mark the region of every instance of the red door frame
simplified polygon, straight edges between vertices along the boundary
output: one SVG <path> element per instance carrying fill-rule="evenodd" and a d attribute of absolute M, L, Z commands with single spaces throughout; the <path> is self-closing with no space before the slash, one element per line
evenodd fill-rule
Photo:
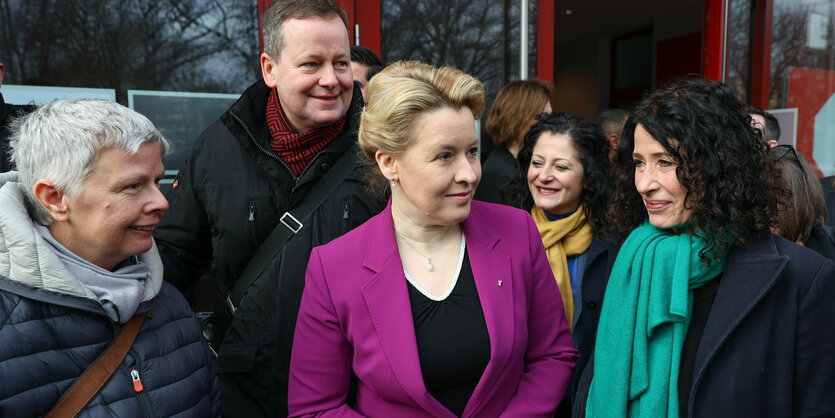
<path fill-rule="evenodd" d="M 553 84 L 554 78 L 554 50 L 555 38 L 554 23 L 556 19 L 555 0 L 538 0 L 537 37 L 537 77 Z"/>
<path fill-rule="evenodd" d="M 356 41 L 355 28 L 358 24 L 360 35 L 359 44 L 368 47 L 381 56 L 380 0 L 334 0 L 338 6 L 345 10 L 348 17 L 350 41 L 353 45 Z M 538 53 L 537 62 L 537 77 L 552 82 L 554 78 L 554 32 L 553 23 L 555 19 L 555 0 L 538 0 L 537 41 L 537 49 Z M 258 11 L 259 15 L 271 4 L 272 0 L 258 0 Z M 263 50 L 263 41 L 259 32 L 259 38 L 262 52 Z"/>
<path fill-rule="evenodd" d="M 727 34 L 726 31 L 726 0 L 705 0 L 704 12 L 703 49 L 702 65 L 703 67 L 703 77 L 720 82 L 724 80 L 725 43 Z"/>
<path fill-rule="evenodd" d="M 381 57 L 380 0 L 333 0 L 347 12 L 350 26 L 349 30 L 353 44 L 354 38 L 353 28 L 355 23 L 360 25 L 360 44 L 373 50 Z M 554 30 L 553 23 L 555 19 L 555 0 L 538 0 L 537 31 L 537 77 L 553 83 L 554 75 Z M 258 0 L 267 3 L 272 0 Z"/>
<path fill-rule="evenodd" d="M 334 0 L 339 7 L 346 11 L 348 16 L 350 40 L 352 44 L 362 45 L 371 49 L 379 56 L 381 55 L 381 47 L 380 0 Z M 355 28 L 359 28 L 359 37 L 356 37 Z"/>
<path fill-rule="evenodd" d="M 769 109 L 770 85 L 770 76 L 771 64 L 770 60 L 773 28 L 773 12 L 774 0 L 754 0 L 755 5 L 755 9 L 753 45 L 753 56 L 751 80 L 751 105 L 765 109 Z"/>
<path fill-rule="evenodd" d="M 724 72 L 727 0 L 705 0 L 703 51 L 703 74 L 706 78 L 717 81 L 724 81 Z M 770 51 L 772 26 L 773 0 L 755 0 L 757 13 L 753 73 L 752 103 L 761 107 L 767 106 L 770 78 Z M 349 32 L 352 45 L 356 40 L 354 30 L 356 24 L 360 26 L 360 43 L 381 55 L 380 0 L 333 0 L 348 14 Z M 537 33 L 538 52 L 537 67 L 537 77 L 553 82 L 554 76 L 554 42 L 555 0 L 538 0 Z M 258 0 L 259 16 L 273 0 Z"/>
<path fill-rule="evenodd" d="M 769 108 L 771 64 L 770 60 L 773 28 L 773 14 L 774 0 L 751 0 L 751 4 L 754 11 L 752 45 L 753 58 L 751 63 L 750 92 L 751 105 L 765 109 Z M 727 35 L 727 0 L 705 0 L 703 74 L 706 78 L 718 81 L 724 81 L 725 42 Z"/>

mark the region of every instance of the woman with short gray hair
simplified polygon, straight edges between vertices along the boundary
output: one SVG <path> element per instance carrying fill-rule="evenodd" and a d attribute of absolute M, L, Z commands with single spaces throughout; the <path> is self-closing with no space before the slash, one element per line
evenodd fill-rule
<path fill-rule="evenodd" d="M 193 416 L 219 416 L 219 386 L 210 352 L 197 320 L 184 298 L 162 279 L 162 265 L 152 238 L 152 231 L 169 204 L 158 188 L 164 171 L 161 158 L 170 145 L 147 118 L 119 104 L 100 99 L 55 100 L 15 123 L 11 139 L 12 158 L 19 171 L 0 174 L 0 381 L 0 416 L 74 415 L 63 408 L 78 402 L 78 416 L 170 416 L 178 414 Z M 115 353 L 116 341 L 126 340 L 129 350 L 116 358 L 99 391 L 86 397 L 78 394 L 91 384 L 81 378 L 97 369 L 92 364 L 108 362 L 102 353 Z M 124 338 L 131 328 L 136 329 L 134 336 Z"/>

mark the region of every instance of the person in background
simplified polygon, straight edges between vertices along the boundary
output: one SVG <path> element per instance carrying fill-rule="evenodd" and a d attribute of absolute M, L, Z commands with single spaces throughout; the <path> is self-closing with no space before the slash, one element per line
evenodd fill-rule
<path fill-rule="evenodd" d="M 367 193 L 363 179 L 366 168 L 359 163 L 356 134 L 362 99 L 352 80 L 346 13 L 329 0 L 275 0 L 261 16 L 264 44 L 261 60 L 262 78 L 243 93 L 239 100 L 198 138 L 168 195 L 171 205 L 155 233 L 165 267 L 165 278 L 183 290 L 199 279 L 211 264 L 217 287 L 211 342 L 218 354 L 218 366 L 223 388 L 224 416 L 283 416 L 287 414 L 287 383 L 293 334 L 304 282 L 304 271 L 312 247 L 328 242 L 357 226 L 384 208 L 385 200 Z M 350 159 L 350 170 L 338 177 L 337 187 L 309 213 L 308 220 L 302 224 L 290 213 L 323 197 L 325 191 L 310 192 L 343 156 Z M 270 260 L 250 283 L 239 279 L 254 255 L 276 228 L 287 229 L 292 235 L 281 247 L 269 248 Z"/>
<path fill-rule="evenodd" d="M 778 212 L 778 224 L 772 228 L 772 232 L 798 244 L 803 245 L 816 251 L 835 262 L 835 227 L 825 225 L 827 214 L 823 193 L 816 175 L 804 157 L 789 145 L 780 145 L 770 149 L 770 155 L 775 161 L 776 168 L 780 172 L 786 188 L 791 191 L 791 197 L 782 202 Z"/>
<path fill-rule="evenodd" d="M 372 77 L 384 68 L 385 65 L 379 57 L 370 49 L 366 47 L 358 45 L 350 45 L 351 62 L 351 66 L 354 82 L 359 84 L 360 89 L 364 101 L 367 101 L 367 86 Z"/>
<path fill-rule="evenodd" d="M 5 103 L 2 93 L 0 93 L 0 174 L 15 169 L 11 161 L 11 154 L 8 149 L 8 145 L 9 137 L 11 133 L 10 126 L 13 119 L 24 115 L 34 110 L 35 107 L 31 105 L 14 105 Z M 0 85 L 1 87 L 5 73 L 5 65 L 0 61 Z"/>
<path fill-rule="evenodd" d="M 482 179 L 474 199 L 494 203 L 501 203 L 500 189 L 512 180 L 517 171 L 516 157 L 522 145 L 525 135 L 541 113 L 551 113 L 552 109 L 550 102 L 551 90 L 550 86 L 544 82 L 535 80 L 518 80 L 510 83 L 500 90 L 489 112 L 485 128 L 496 147 L 489 154 L 484 164 Z"/>
<path fill-rule="evenodd" d="M 42 106 L 16 124 L 11 137 L 13 159 L 19 171 L 0 174 L 0 382 L 0 417 L 41 417 L 56 405 L 66 391 L 108 347 L 122 329 L 140 319 L 140 327 L 128 354 L 78 415 L 82 417 L 220 416 L 220 385 L 215 372 L 215 364 L 198 321 L 184 297 L 163 279 L 162 265 L 151 234 L 168 205 L 158 186 L 165 171 L 161 158 L 170 145 L 147 118 L 119 104 L 99 99 L 58 100 Z"/>
<path fill-rule="evenodd" d="M 514 180 L 502 190 L 503 203 L 531 212 L 542 239 L 552 271 L 556 279 L 572 332 L 574 344 L 581 354 L 574 375 L 579 376 L 591 355 L 608 275 L 617 253 L 604 239 L 607 207 L 611 192 L 610 164 L 608 158 L 609 144 L 597 124 L 566 112 L 542 116 L 529 130 L 518 156 L 519 168 Z"/>
<path fill-rule="evenodd" d="M 393 63 L 372 79 L 358 135 L 365 156 L 378 164 L 377 181 L 392 188 L 388 208 L 360 227 L 326 245 L 312 250 L 292 354 L 290 385 L 290 412 L 292 416 L 324 415 L 474 417 L 552 416 L 569 385 L 576 356 L 560 297 L 535 224 L 527 213 L 514 208 L 471 200 L 481 174 L 475 120 L 483 109 L 485 93 L 480 82 L 459 70 L 411 61 Z"/>
<path fill-rule="evenodd" d="M 680 80 L 645 97 L 631 114 L 619 144 L 615 192 L 609 216 L 624 238 L 607 286 L 593 357 L 581 378 L 574 406 L 574 415 L 590 417 L 802 417 L 835 415 L 835 356 L 835 332 L 830 324 L 835 312 L 835 264 L 815 252 L 770 233 L 783 190 L 758 129 L 753 129 L 746 107 L 728 85 L 700 79 Z"/>
<path fill-rule="evenodd" d="M 616 159 L 617 149 L 619 140 L 628 116 L 628 112 L 621 109 L 607 109 L 598 116 L 597 123 L 603 131 L 610 145 L 609 159 L 614 163 Z"/>
<path fill-rule="evenodd" d="M 771 148 L 777 146 L 781 133 L 779 122 L 775 116 L 761 108 L 751 107 L 749 111 L 752 121 L 752 126 L 761 130 L 762 137 L 768 144 Z"/>

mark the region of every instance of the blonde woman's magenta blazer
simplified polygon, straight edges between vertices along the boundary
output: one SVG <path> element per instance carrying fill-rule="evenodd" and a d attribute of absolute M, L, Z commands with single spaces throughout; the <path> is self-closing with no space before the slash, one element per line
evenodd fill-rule
<path fill-rule="evenodd" d="M 328 244 L 314 249 L 310 258 L 296 329 L 290 368 L 289 411 L 291 416 L 451 417 L 455 416 L 427 392 L 422 377 L 406 280 L 396 244 L 390 204 L 385 210 L 354 230 Z M 462 223 L 467 249 L 490 339 L 491 358 L 464 411 L 463 417 L 551 417 L 569 386 L 578 354 L 573 345 L 558 289 L 545 254 L 540 235 L 529 213 L 514 208 L 474 201 L 469 217 Z M 356 398 L 347 404 L 352 374 L 356 376 Z"/>

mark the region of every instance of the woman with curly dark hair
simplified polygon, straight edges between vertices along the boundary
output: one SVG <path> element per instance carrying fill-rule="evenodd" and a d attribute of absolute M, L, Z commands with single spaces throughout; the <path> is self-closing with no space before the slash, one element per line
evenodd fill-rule
<path fill-rule="evenodd" d="M 830 322 L 835 313 L 835 264 L 812 251 L 768 232 L 776 217 L 776 203 L 783 193 L 765 142 L 751 126 L 745 107 L 727 85 L 703 80 L 681 80 L 646 97 L 632 113 L 619 146 L 615 197 L 609 213 L 625 236 L 608 283 L 593 357 L 578 387 L 575 416 L 599 417 L 832 416 L 835 412 L 835 356 L 835 333 Z"/>
<path fill-rule="evenodd" d="M 607 204 L 611 194 L 611 182 L 608 141 L 599 125 L 567 112 L 542 115 L 528 132 L 518 155 L 519 168 L 511 183 L 502 190 L 503 203 L 530 211 L 540 232 L 552 270 L 557 281 L 576 348 L 582 353 L 574 373 L 579 376 L 593 351 L 594 338 L 607 277 L 616 253 L 601 237 L 605 229 Z"/>

